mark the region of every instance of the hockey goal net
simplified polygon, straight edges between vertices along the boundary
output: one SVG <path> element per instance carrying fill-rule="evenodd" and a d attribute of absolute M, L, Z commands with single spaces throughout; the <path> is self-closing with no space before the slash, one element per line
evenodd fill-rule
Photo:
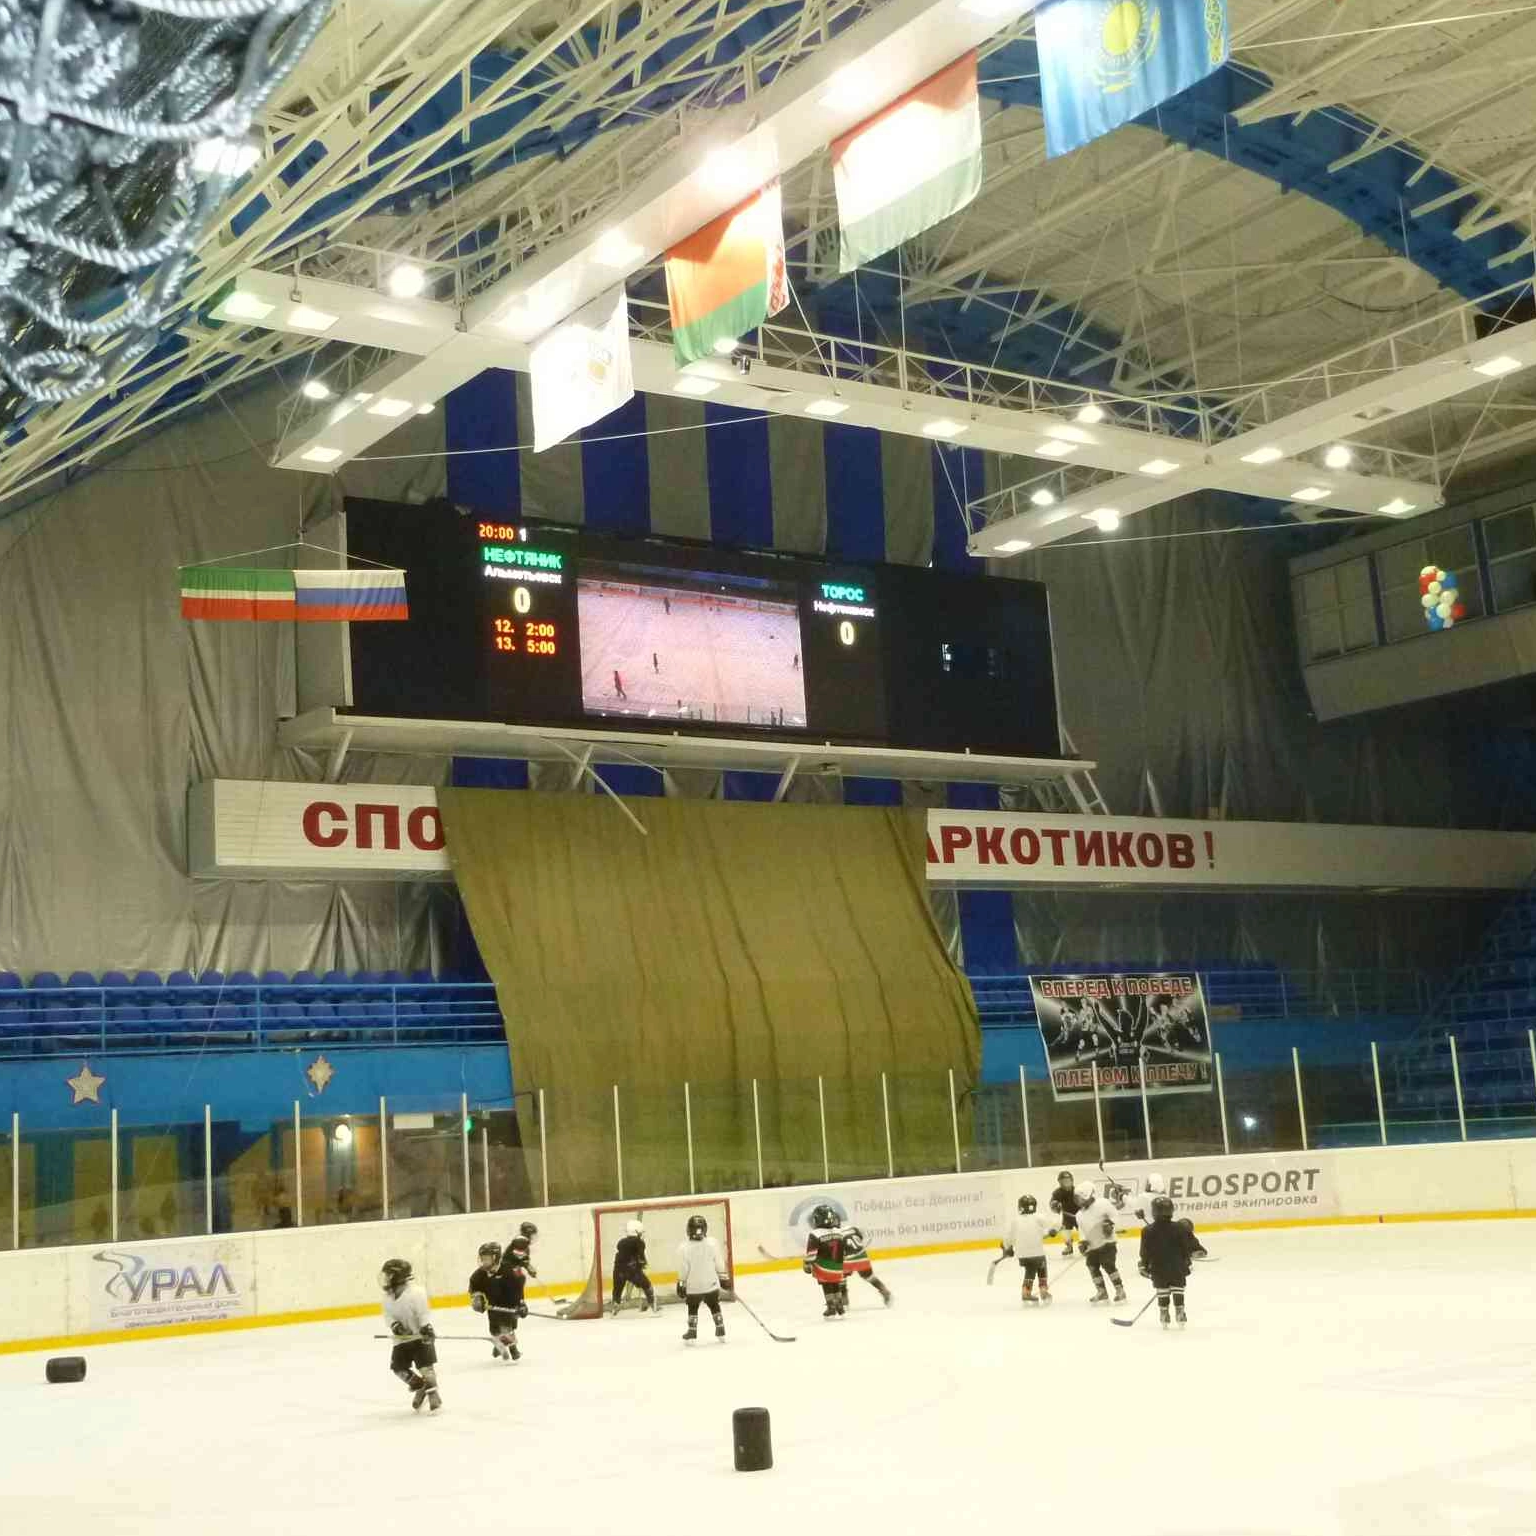
<path fill-rule="evenodd" d="M 563 1315 L 571 1319 L 601 1317 L 612 1293 L 612 1268 L 617 1244 L 630 1221 L 638 1220 L 643 1224 L 648 1273 L 659 1304 L 676 1303 L 677 1253 L 686 1236 L 688 1218 L 698 1215 L 707 1221 L 708 1235 L 716 1240 L 732 1288 L 735 1280 L 730 1201 L 722 1198 L 696 1198 L 666 1202 L 625 1204 L 596 1207 L 592 1213 L 593 1254 L 586 1286 Z M 639 1307 L 644 1297 L 632 1285 L 625 1290 L 624 1311 Z"/>

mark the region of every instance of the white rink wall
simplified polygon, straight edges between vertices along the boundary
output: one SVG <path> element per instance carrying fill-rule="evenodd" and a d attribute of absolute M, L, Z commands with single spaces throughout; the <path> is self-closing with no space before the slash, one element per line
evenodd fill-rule
<path fill-rule="evenodd" d="M 97 1341 L 145 1330 L 177 1332 L 365 1314 L 377 1308 L 376 1273 L 386 1257 L 407 1257 L 439 1305 L 461 1303 L 478 1244 L 489 1237 L 505 1242 L 524 1218 L 540 1227 L 533 1258 L 540 1277 L 531 1294 L 579 1289 L 591 1266 L 593 1224 L 588 1206 L 545 1209 L 0 1254 L 0 1291 L 6 1298 L 7 1333 L 0 1351 L 74 1339 Z M 1133 1186 L 1154 1166 L 1167 1178 L 1177 1205 L 1203 1231 L 1235 1226 L 1536 1213 L 1536 1138 L 1479 1143 L 1167 1160 L 1112 1166 L 1116 1178 Z M 1044 1206 L 1060 1169 L 1054 1167 L 730 1193 L 735 1263 L 742 1274 L 799 1258 L 811 1206 L 828 1198 L 864 1229 L 877 1256 L 943 1251 L 992 1244 L 1020 1194 L 1032 1191 Z M 1073 1166 L 1077 1181 L 1100 1178 L 1094 1167 Z M 670 1254 L 652 1254 L 653 1271 L 668 1270 Z"/>

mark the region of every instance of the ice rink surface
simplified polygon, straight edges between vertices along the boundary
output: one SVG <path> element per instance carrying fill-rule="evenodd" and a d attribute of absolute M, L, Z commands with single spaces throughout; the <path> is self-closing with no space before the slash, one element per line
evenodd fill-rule
<path fill-rule="evenodd" d="M 681 1344 L 681 1312 L 580 1323 L 526 1320 L 521 1363 L 500 1365 L 482 1343 L 441 1344 L 442 1413 L 413 1416 L 372 1319 L 94 1348 L 83 1386 L 45 1386 L 42 1354 L 0 1356 L 0 1507 L 6 1532 L 135 1535 L 197 1529 L 232 1536 L 415 1532 L 658 1533 L 777 1536 L 798 1526 L 878 1532 L 1087 1532 L 1094 1536 L 1448 1536 L 1536 1531 L 1536 1222 L 1506 1221 L 1211 1235 L 1215 1263 L 1195 1268 L 1187 1332 L 1160 1332 L 1154 1308 L 1130 1331 L 1112 1327 L 1081 1267 L 1050 1261 L 1059 1299 L 1049 1311 L 1021 1308 L 1010 1260 L 986 1288 L 987 1254 L 952 1255 L 879 1264 L 897 1297 L 890 1312 L 856 1279 L 849 1318 L 823 1322 L 814 1284 L 797 1273 L 743 1278 L 742 1294 L 797 1343 L 773 1344 L 738 1306 L 726 1308 L 729 1341 Z M 751 1404 L 771 1409 L 776 1469 L 754 1475 L 732 1471 L 730 1410 Z M 437 1313 L 440 1333 L 479 1333 L 479 1318 L 458 1308 Z M 1130 1314 L 1149 1292 L 1122 1243 Z"/>

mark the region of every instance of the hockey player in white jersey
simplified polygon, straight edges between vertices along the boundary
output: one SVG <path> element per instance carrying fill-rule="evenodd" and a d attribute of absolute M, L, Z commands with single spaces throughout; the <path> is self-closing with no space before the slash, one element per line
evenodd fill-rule
<path fill-rule="evenodd" d="M 435 1332 L 430 1319 L 430 1305 L 424 1289 L 415 1281 L 409 1261 L 393 1258 L 384 1262 L 379 1277 L 379 1285 L 384 1293 L 383 1312 L 392 1336 L 397 1340 L 391 1351 L 390 1368 L 412 1394 L 412 1408 L 418 1412 L 425 1402 L 433 1413 L 442 1407 L 436 1376 Z"/>
<path fill-rule="evenodd" d="M 1059 1226 L 1047 1217 L 1038 1214 L 1035 1196 L 1026 1194 L 1019 1198 L 1016 1215 L 1010 1219 L 1003 1243 L 1004 1255 L 1017 1257 L 1022 1273 L 1021 1299 L 1025 1305 L 1050 1304 L 1053 1298 L 1049 1289 L 1045 1241 L 1058 1235 Z M 1034 1294 L 1034 1285 L 1038 1279 L 1039 1295 Z"/>
<path fill-rule="evenodd" d="M 1109 1196 L 1118 1209 L 1128 1209 L 1137 1222 L 1144 1228 L 1151 1225 L 1154 1218 L 1152 1208 L 1154 1200 L 1168 1195 L 1166 1179 L 1160 1173 L 1152 1172 L 1147 1174 L 1143 1182 L 1143 1189 L 1138 1195 L 1111 1181 Z M 1196 1261 L 1210 1258 L 1208 1252 L 1195 1234 L 1193 1224 L 1187 1217 L 1176 1221 L 1188 1234 L 1192 1244 L 1191 1255 Z"/>
<path fill-rule="evenodd" d="M 1118 1303 L 1126 1301 L 1126 1293 L 1118 1271 L 1116 1236 L 1116 1224 L 1119 1214 L 1109 1199 L 1098 1191 L 1097 1186 L 1091 1182 L 1078 1187 L 1077 1195 L 1079 1203 L 1078 1220 L 1087 1267 L 1095 1285 L 1095 1294 L 1091 1299 L 1092 1305 L 1105 1304 L 1111 1299 L 1103 1277 L 1108 1276 L 1114 1287 L 1113 1301 Z"/>
<path fill-rule="evenodd" d="M 726 1338 L 720 1303 L 720 1290 L 729 1288 L 729 1277 L 722 1260 L 716 1240 L 708 1235 L 708 1223 L 701 1214 L 688 1217 L 685 1240 L 678 1248 L 677 1296 L 687 1304 L 687 1326 L 683 1339 L 688 1344 L 697 1339 L 697 1315 L 701 1305 L 707 1306 L 713 1318 L 717 1340 Z"/>

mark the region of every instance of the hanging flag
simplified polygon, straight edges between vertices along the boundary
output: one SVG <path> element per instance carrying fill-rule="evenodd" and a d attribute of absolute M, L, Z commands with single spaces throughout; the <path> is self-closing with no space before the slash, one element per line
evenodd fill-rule
<path fill-rule="evenodd" d="M 1226 0 L 1051 0 L 1034 13 L 1048 156 L 1062 155 L 1147 112 L 1211 74 L 1228 59 L 1230 41 Z"/>
<path fill-rule="evenodd" d="M 409 618 L 403 569 L 337 570 L 297 570 L 195 566 L 180 568 L 182 618 L 196 620 L 272 621 L 403 620 Z"/>
<path fill-rule="evenodd" d="M 780 183 L 777 178 L 737 206 L 723 214 L 668 251 L 665 266 L 676 362 L 681 366 L 716 354 L 716 343 L 738 339 L 787 306 L 789 296 L 785 261 Z"/>
<path fill-rule="evenodd" d="M 197 566 L 180 568 L 181 614 L 186 619 L 237 620 L 292 620 L 295 616 L 295 596 L 294 573 L 286 569 L 271 569 Z"/>
<path fill-rule="evenodd" d="M 295 587 L 296 609 L 294 616 L 298 621 L 403 621 L 409 619 L 404 570 L 373 568 L 361 570 L 298 569 L 291 572 Z"/>
<path fill-rule="evenodd" d="M 634 396 L 626 292 L 622 285 L 592 301 L 537 341 L 529 350 L 535 452 L 541 452 L 618 409 Z"/>
<path fill-rule="evenodd" d="M 932 76 L 833 143 L 831 153 L 840 228 L 839 269 L 846 273 L 875 259 L 968 205 L 978 194 L 982 181 L 982 138 L 977 79 L 977 55 L 973 50 Z"/>

